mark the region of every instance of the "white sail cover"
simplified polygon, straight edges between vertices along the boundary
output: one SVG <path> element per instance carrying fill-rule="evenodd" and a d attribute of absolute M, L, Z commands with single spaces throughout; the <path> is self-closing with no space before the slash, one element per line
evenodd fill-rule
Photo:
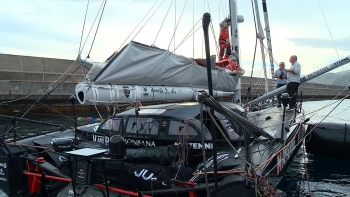
<path fill-rule="evenodd" d="M 180 55 L 177 55 L 165 50 L 145 45 L 135 42 L 129 42 L 118 54 L 114 56 L 96 77 L 93 81 L 94 84 L 116 84 L 151 85 L 186 87 L 199 88 L 208 89 L 207 68 L 199 65 L 193 60 Z M 229 92 L 235 91 L 238 79 L 239 78 L 225 73 L 224 70 L 219 69 L 217 70 L 212 70 L 212 82 L 214 90 L 228 91 Z"/>

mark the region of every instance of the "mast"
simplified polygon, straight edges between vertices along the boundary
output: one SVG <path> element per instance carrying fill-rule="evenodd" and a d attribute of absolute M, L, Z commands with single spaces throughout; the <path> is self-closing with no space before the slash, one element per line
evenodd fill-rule
<path fill-rule="evenodd" d="M 277 86 L 277 82 L 276 78 L 272 77 L 274 76 L 274 64 L 273 60 L 272 47 L 270 31 L 268 15 L 267 9 L 266 0 L 262 0 L 263 11 L 264 13 L 265 27 L 265 31 L 267 39 L 268 52 L 269 56 L 270 63 L 270 67 L 272 79 L 273 90 L 275 90 Z"/>
<path fill-rule="evenodd" d="M 243 16 L 239 15 L 237 15 L 237 4 L 236 0 L 231 0 L 230 2 L 229 0 L 229 5 L 231 17 L 231 40 L 233 49 L 238 55 L 238 62 L 241 66 L 240 58 L 239 47 L 239 42 L 238 23 L 244 22 L 244 20 Z M 245 155 L 248 162 L 251 162 L 249 144 L 250 139 L 250 135 L 248 132 L 244 132 L 244 138 L 245 144 L 244 142 L 245 148 Z M 241 104 L 241 78 L 239 78 L 239 80 L 237 84 L 236 93 L 236 101 L 240 100 L 237 103 Z M 250 172 L 250 166 L 249 164 L 245 164 L 245 170 L 246 172 Z M 251 187 L 248 181 L 245 182 L 246 189 L 247 188 Z M 268 81 L 266 80 L 265 84 Z"/>
<path fill-rule="evenodd" d="M 211 15 L 208 13 L 204 13 L 202 21 L 202 26 L 203 26 L 206 54 L 207 69 L 208 83 L 208 87 L 210 96 L 214 95 L 213 94 L 212 82 L 211 65 L 210 55 L 209 38 L 208 30 L 211 19 Z M 216 142 L 216 135 L 215 130 L 216 132 L 215 126 L 213 121 L 212 119 L 211 125 L 211 129 L 213 145 L 213 150 L 214 178 L 214 196 L 216 195 L 216 191 L 218 191 L 218 184 L 217 165 L 217 161 Z M 211 107 L 210 112 L 213 116 L 214 115 L 214 111 Z"/>
<path fill-rule="evenodd" d="M 259 12 L 258 7 L 257 0 L 254 0 L 255 10 L 256 17 L 258 29 L 258 34 L 257 36 L 260 42 L 261 52 L 263 66 L 265 81 L 265 94 L 268 93 L 268 83 L 266 67 L 265 57 L 264 46 L 263 41 L 265 38 L 262 28 L 260 20 Z"/>
<path fill-rule="evenodd" d="M 234 51 L 237 53 L 238 57 L 238 63 L 242 66 L 240 61 L 239 42 L 239 34 L 238 23 L 240 23 L 244 22 L 244 17 L 240 15 L 237 15 L 237 4 L 236 0 L 230 0 L 229 2 L 229 6 L 231 17 L 231 41 L 232 51 Z M 236 88 L 235 101 L 236 102 L 239 104 L 241 104 L 241 78 L 239 78 L 238 81 Z"/>

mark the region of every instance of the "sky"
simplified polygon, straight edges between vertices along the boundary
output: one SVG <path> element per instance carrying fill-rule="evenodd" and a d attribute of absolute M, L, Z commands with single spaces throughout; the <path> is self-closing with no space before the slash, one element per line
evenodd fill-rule
<path fill-rule="evenodd" d="M 213 34 L 211 29 L 209 38 L 211 55 L 217 54 L 215 43 L 219 35 L 219 22 L 229 14 L 227 0 L 108 0 L 103 10 L 104 0 L 0 0 L 0 53 L 75 60 L 78 55 L 80 46 L 82 46 L 82 58 L 90 54 L 91 61 L 99 62 L 105 60 L 114 52 L 120 50 L 122 46 L 133 40 L 144 44 L 157 46 L 191 58 L 204 58 L 203 31 L 201 26 L 203 13 L 208 12 L 212 15 Z M 285 61 L 287 69 L 290 65 L 289 60 L 290 55 L 297 55 L 302 68 L 301 74 L 306 75 L 339 59 L 350 55 L 350 29 L 348 25 L 350 0 L 299 0 L 287 1 L 275 0 L 267 2 L 268 15 L 271 35 L 273 57 L 276 62 Z M 251 74 L 256 38 L 251 0 L 237 0 L 238 8 L 238 14 L 244 16 L 244 22 L 239 24 L 240 50 L 242 67 L 246 70 L 246 76 Z M 258 42 L 256 50 L 255 64 L 253 76 L 263 77 L 262 66 L 261 47 Z M 260 19 L 263 29 L 265 28 L 264 15 L 262 11 L 261 0 L 258 0 Z M 336 70 L 337 72 L 350 69 L 350 64 Z M 188 33 L 192 35 L 195 30 L 194 36 L 189 36 L 183 44 L 179 45 Z M 270 67 L 269 57 L 266 55 L 266 64 L 268 71 Z M 267 46 L 265 38 L 263 45 Z M 274 64 L 275 70 L 278 64 Z M 102 9 L 103 13 L 100 21 Z"/>

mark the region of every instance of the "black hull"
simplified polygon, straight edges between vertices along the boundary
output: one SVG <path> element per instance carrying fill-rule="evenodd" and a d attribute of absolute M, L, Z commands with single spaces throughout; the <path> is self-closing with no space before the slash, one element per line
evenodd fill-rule
<path fill-rule="evenodd" d="M 350 126 L 343 123 L 322 122 L 316 127 L 314 127 L 318 124 L 309 124 L 306 134 L 310 134 L 308 135 L 305 141 L 306 148 L 306 152 L 312 154 L 320 156 L 333 158 L 350 160 L 350 144 Z"/>
<path fill-rule="evenodd" d="M 212 153 L 210 133 L 198 131 L 197 127 L 193 127 L 194 136 L 187 143 L 186 147 L 178 143 L 177 137 L 171 134 L 170 124 L 174 121 L 163 114 L 159 117 L 153 114 L 146 118 L 142 116 L 145 124 L 154 124 L 160 133 L 149 132 L 146 136 L 143 130 L 138 130 L 138 133 L 132 133 L 125 124 L 129 125 L 129 115 L 125 112 L 123 117 L 100 124 L 93 124 L 78 128 L 76 138 L 72 130 L 42 134 L 17 141 L 18 144 L 9 144 L 5 146 L 0 146 L 0 154 L 3 158 L 0 163 L 0 167 L 6 163 L 8 172 L 4 171 L 7 183 L 0 181 L 0 188 L 11 196 L 34 194 L 42 193 L 35 180 L 41 177 L 41 170 L 48 176 L 46 183 L 51 181 L 49 176 L 58 178 L 51 186 L 65 178 L 64 184 L 54 188 L 50 188 L 50 192 L 60 192 L 64 196 L 73 192 L 69 185 L 71 174 L 77 175 L 80 170 L 87 172 L 85 178 L 79 183 L 81 192 L 90 189 L 96 189 L 95 183 L 105 183 L 105 177 L 110 181 L 110 186 L 128 191 L 141 191 L 145 194 L 150 194 L 157 197 L 188 196 L 190 192 L 195 192 L 200 196 L 206 196 L 206 188 L 204 172 L 204 166 L 207 166 L 209 185 L 209 189 L 213 188 L 214 159 Z M 294 113 L 288 113 L 286 119 L 290 124 L 284 135 L 284 141 L 281 137 L 281 108 L 272 108 L 267 111 L 252 117 L 254 124 L 228 108 L 222 106 L 212 99 L 209 106 L 232 122 L 224 122 L 220 127 L 226 128 L 223 135 L 231 136 L 230 142 L 237 152 L 227 145 L 222 144 L 226 141 L 222 139 L 217 141 L 217 166 L 219 171 L 217 197 L 224 197 L 234 193 L 244 197 L 254 197 L 257 189 L 264 192 L 266 187 L 255 188 L 254 175 L 258 180 L 258 185 L 264 185 L 259 183 L 266 182 L 263 176 L 267 175 L 271 176 L 275 175 L 280 178 L 293 159 L 300 146 L 304 131 L 302 124 L 293 122 Z M 100 161 L 89 158 L 89 162 L 85 161 L 71 161 L 78 166 L 70 166 L 69 157 L 64 153 L 52 152 L 53 144 L 57 144 L 73 140 L 77 140 L 78 148 L 107 149 L 111 139 L 104 135 L 111 134 L 106 126 L 112 125 L 118 121 L 122 123 L 112 129 L 119 134 L 125 134 L 127 148 L 124 162 L 115 160 L 106 162 L 105 171 Z M 187 114 L 194 114 L 193 109 L 199 109 L 198 105 L 182 106 L 170 110 L 166 108 L 165 112 L 174 119 L 179 113 L 174 114 L 175 109 L 180 109 Z M 252 170 L 248 173 L 244 170 L 247 166 L 244 159 L 249 157 L 256 168 L 256 175 Z M 181 152 L 187 150 L 186 157 L 191 157 L 185 165 L 179 165 L 175 161 L 179 160 Z M 243 128 L 246 132 L 250 131 L 253 137 L 243 141 Z M 204 147 L 207 156 L 204 164 L 199 150 Z M 274 133 L 272 134 L 265 132 L 258 124 L 263 126 Z M 36 161 L 40 157 L 44 157 L 45 165 Z M 205 139 L 205 145 L 201 144 L 201 133 Z M 104 190 L 95 191 L 104 196 Z M 280 125 L 271 129 L 269 125 Z M 249 149 L 246 148 L 245 144 L 249 144 Z M 162 124 L 156 124 L 160 119 Z M 35 166 L 30 168 L 28 163 Z M 271 119 L 271 114 L 276 115 Z M 42 185 L 47 188 L 47 183 Z M 212 125 L 206 125 L 209 129 Z M 228 172 L 232 169 L 236 172 Z M 182 124 L 178 123 L 179 129 Z M 158 110 L 159 106 L 153 108 Z M 131 120 L 136 119 L 132 116 Z M 174 176 L 177 180 L 173 181 Z M 247 182 L 246 178 L 251 180 Z"/>

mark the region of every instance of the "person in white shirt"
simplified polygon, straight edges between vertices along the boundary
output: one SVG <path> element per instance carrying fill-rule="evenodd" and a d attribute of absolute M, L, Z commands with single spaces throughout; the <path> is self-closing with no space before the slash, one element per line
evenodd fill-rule
<path fill-rule="evenodd" d="M 289 60 L 291 64 L 291 67 L 288 69 L 286 69 L 287 75 L 287 86 L 286 91 L 289 95 L 291 98 L 289 104 L 289 109 L 287 110 L 294 110 L 298 93 L 298 88 L 300 84 L 300 79 L 301 67 L 299 63 L 297 61 L 297 57 L 296 55 L 292 55 Z"/>
<path fill-rule="evenodd" d="M 284 62 L 280 62 L 279 65 L 279 69 L 276 70 L 275 73 L 274 77 L 277 78 L 277 88 L 284 86 L 287 82 L 287 73 L 285 68 L 285 64 Z M 281 98 L 280 98 L 282 93 L 281 93 L 277 95 L 278 103 L 277 108 L 281 107 Z"/>

